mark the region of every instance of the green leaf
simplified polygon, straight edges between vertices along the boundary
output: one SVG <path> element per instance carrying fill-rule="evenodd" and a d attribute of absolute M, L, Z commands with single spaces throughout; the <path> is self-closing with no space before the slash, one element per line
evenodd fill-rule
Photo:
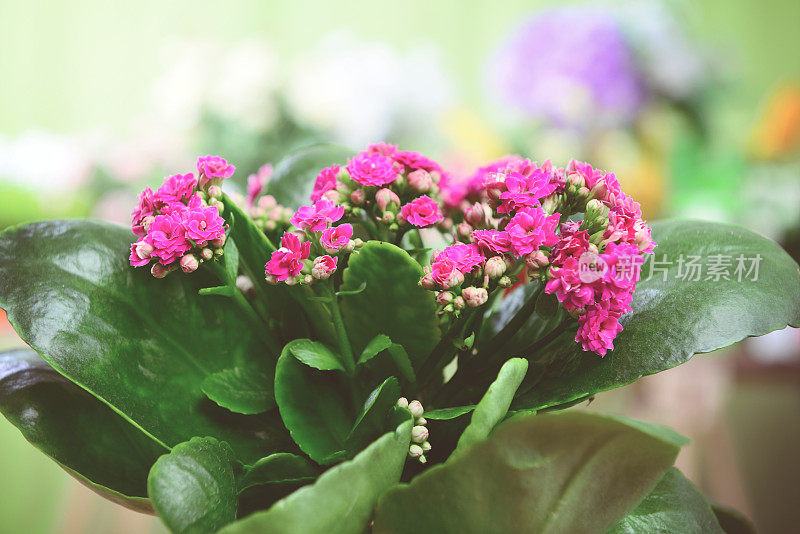
<path fill-rule="evenodd" d="M 199 295 L 204 296 L 217 296 L 232 297 L 237 290 L 235 286 L 229 286 L 218 286 L 205 288 L 201 288 L 198 292 Z"/>
<path fill-rule="evenodd" d="M 388 351 L 397 368 L 405 379 L 412 383 L 412 384 L 416 382 L 416 377 L 414 371 L 413 366 L 407 353 L 403 346 L 398 343 L 393 343 L 389 346 Z"/>
<path fill-rule="evenodd" d="M 724 533 L 705 498 L 694 485 L 683 476 L 679 470 L 671 468 L 651 492 L 622 521 L 609 531 L 609 534 L 634 534 L 660 532 L 666 533 L 699 534 Z"/>
<path fill-rule="evenodd" d="M 249 327 L 244 327 L 233 299 L 198 295 L 198 289 L 214 284 L 210 274 L 201 269 L 190 275 L 175 272 L 164 279 L 154 279 L 146 269 L 131 269 L 128 259 L 132 236 L 127 228 L 93 221 L 53 221 L 10 229 L 0 235 L 0 303 L 20 336 L 57 371 L 90 392 L 163 445 L 172 446 L 198 435 L 211 435 L 228 442 L 245 463 L 286 448 L 288 438 L 276 413 L 245 417 L 229 413 L 207 401 L 200 387 L 206 377 L 224 369 L 264 359 L 266 351 Z"/>
<path fill-rule="evenodd" d="M 346 411 L 351 401 L 345 393 L 347 389 L 340 379 L 344 375 L 317 370 L 302 363 L 290 352 L 290 344 L 285 347 L 277 363 L 275 381 L 275 396 L 283 422 L 297 445 L 318 464 L 332 463 L 332 455 L 344 449 L 354 416 Z"/>
<path fill-rule="evenodd" d="M 220 534 L 241 534 L 248 533 L 271 534 L 321 533 L 340 534 L 361 534 L 367 530 L 375 505 L 380 497 L 399 481 L 407 455 L 412 422 L 408 420 L 373 443 L 353 459 L 336 466 L 321 475 L 314 484 L 300 489 L 272 506 L 269 510 L 256 513 L 225 528 Z"/>
<path fill-rule="evenodd" d="M 640 431 L 618 420 L 587 413 L 568 412 L 550 415 L 518 415 L 498 426 L 487 440 L 477 443 L 446 463 L 431 467 L 407 484 L 401 485 L 386 493 L 378 504 L 373 532 L 377 534 L 396 533 L 541 533 L 604 532 L 613 527 L 646 496 L 672 464 L 679 450 L 679 445 Z"/>
<path fill-rule="evenodd" d="M 274 377 L 271 373 L 260 370 L 254 366 L 229 368 L 211 375 L 204 380 L 201 387 L 206 396 L 220 406 L 236 413 L 250 415 L 262 413 L 272 409 L 276 406 L 273 393 Z"/>
<path fill-rule="evenodd" d="M 301 339 L 290 342 L 287 346 L 288 350 L 301 362 L 309 366 L 319 370 L 332 370 L 345 371 L 342 361 L 342 357 L 334 352 L 324 344 L 306 339 Z"/>
<path fill-rule="evenodd" d="M 381 352 L 389 348 L 393 344 L 390 338 L 384 334 L 378 334 L 371 340 L 369 342 L 363 350 L 357 362 L 359 365 L 368 361 Z"/>
<path fill-rule="evenodd" d="M 239 253 L 235 241 L 232 239 L 227 239 L 224 245 L 224 253 L 222 257 L 224 264 L 228 285 L 235 287 L 239 269 Z M 231 213 L 230 218 L 234 219 L 236 217 Z"/>
<path fill-rule="evenodd" d="M 148 492 L 159 517 L 173 533 L 207 533 L 214 532 L 235 519 L 237 507 L 236 488 L 232 463 L 233 455 L 228 445 L 213 438 L 195 438 L 175 446 L 171 452 L 160 457 L 152 468 L 148 480 Z"/>
<path fill-rule="evenodd" d="M 104 497 L 133 509 L 152 512 L 152 508 L 147 498 L 146 484 L 148 471 L 158 457 L 167 450 L 129 423 L 110 408 L 56 372 L 32 350 L 21 349 L 0 353 L 0 411 L 23 435 L 27 440 L 83 483 Z"/>
<path fill-rule="evenodd" d="M 311 464 L 304 457 L 289 453 L 275 453 L 259 460 L 245 473 L 238 485 L 240 492 L 254 486 L 291 480 L 304 480 L 313 479 L 317 473 Z"/>
<path fill-rule="evenodd" d="M 431 420 L 447 420 L 454 419 L 473 411 L 476 407 L 476 405 L 471 405 L 467 406 L 454 407 L 446 408 L 442 408 L 424 412 L 424 418 Z"/>
<path fill-rule="evenodd" d="M 546 349 L 554 363 L 535 384 L 526 382 L 519 390 L 529 387 L 530 391 L 515 401 L 514 408 L 541 409 L 621 386 L 645 376 L 674 367 L 688 360 L 693 354 L 709 352 L 732 344 L 748 336 L 759 336 L 788 325 L 800 326 L 800 271 L 797 264 L 774 242 L 739 226 L 709 222 L 668 220 L 653 223 L 653 238 L 659 245 L 643 267 L 643 279 L 637 285 L 632 304 L 633 311 L 622 318 L 624 329 L 615 340 L 615 349 L 603 358 L 585 352 L 566 335 Z M 733 257 L 730 279 L 689 281 L 676 278 L 681 254 L 685 260 L 690 256 L 702 256 L 707 264 L 709 256 L 720 255 Z M 732 275 L 740 253 L 745 258 L 761 257 L 757 282 L 744 277 L 741 283 Z M 673 266 L 653 265 L 654 260 L 662 261 L 664 254 Z M 652 265 L 655 270 L 654 276 L 647 280 Z"/>
<path fill-rule="evenodd" d="M 348 439 L 348 449 L 359 449 L 386 431 L 386 422 L 398 400 L 400 395 L 400 389 L 398 381 L 395 377 L 389 377 L 383 383 L 373 390 L 365 402 L 364 406 L 355 423 Z"/>
<path fill-rule="evenodd" d="M 386 243 L 371 241 L 363 246 L 357 255 L 352 255 L 343 276 L 342 290 L 352 290 L 366 282 L 366 289 L 358 294 L 342 299 L 341 307 L 350 340 L 356 353 L 361 353 L 377 332 L 387 335 L 392 341 L 403 346 L 415 367 L 427 357 L 440 339 L 434 294 L 417 286 L 423 271 L 420 265 L 399 247 Z"/>
<path fill-rule="evenodd" d="M 276 165 L 273 175 L 268 183 L 266 192 L 275 197 L 279 204 L 293 209 L 310 204 L 310 197 L 316 177 L 321 170 L 336 163 L 344 165 L 349 157 L 353 155 L 353 151 L 339 146 L 328 144 L 317 144 L 297 150 L 288 155 Z"/>
<path fill-rule="evenodd" d="M 454 456 L 463 452 L 471 445 L 488 437 L 496 425 L 503 420 L 510 406 L 515 394 L 527 371 L 528 363 L 524 358 L 511 358 L 503 365 L 496 380 L 491 384 L 486 393 L 475 408 L 470 423 L 461 436 L 453 453 Z"/>
<path fill-rule="evenodd" d="M 730 508 L 715 503 L 710 506 L 720 526 L 725 534 L 756 534 L 756 529 L 752 522 L 739 512 Z"/>

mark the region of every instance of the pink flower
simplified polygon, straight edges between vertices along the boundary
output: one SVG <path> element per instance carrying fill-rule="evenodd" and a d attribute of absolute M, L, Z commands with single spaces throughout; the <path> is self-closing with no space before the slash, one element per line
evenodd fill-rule
<path fill-rule="evenodd" d="M 295 213 L 290 220 L 291 224 L 300 229 L 314 232 L 324 230 L 330 223 L 335 222 L 342 218 L 344 211 L 344 207 L 335 205 L 335 203 L 323 198 L 314 203 L 313 206 L 304 206 L 299 208 Z"/>
<path fill-rule="evenodd" d="M 560 217 L 558 213 L 548 216 L 539 208 L 522 208 L 511 220 L 505 228 L 511 239 L 513 252 L 519 256 L 529 254 L 542 246 L 554 246 L 558 241 L 558 236 L 555 232 Z"/>
<path fill-rule="evenodd" d="M 328 255 L 315 258 L 313 262 L 312 272 L 312 276 L 317 279 L 328 279 L 337 269 L 338 258 L 334 258 Z"/>
<path fill-rule="evenodd" d="M 171 264 L 191 248 L 191 244 L 187 240 L 184 227 L 182 223 L 182 217 L 180 213 L 177 212 L 166 215 L 157 215 L 149 227 L 148 236 L 154 249 L 151 255 L 159 258 L 159 262 L 163 265 L 167 265 Z"/>
<path fill-rule="evenodd" d="M 434 262 L 431 266 L 431 271 L 430 275 L 435 284 L 444 289 L 448 289 L 460 285 L 464 280 L 464 274 L 456 268 L 455 263 L 446 257 Z"/>
<path fill-rule="evenodd" d="M 253 206 L 257 198 L 263 191 L 273 172 L 273 168 L 271 164 L 266 164 L 259 168 L 256 174 L 251 174 L 248 178 L 246 203 L 247 201 L 247 206 Z"/>
<path fill-rule="evenodd" d="M 372 144 L 367 147 L 366 152 L 371 153 L 375 153 L 380 154 L 386 156 L 392 156 L 397 150 L 397 146 L 387 143 L 382 142 L 378 143 Z"/>
<path fill-rule="evenodd" d="M 134 234 L 141 237 L 145 235 L 146 231 L 144 227 L 146 219 L 154 216 L 155 207 L 154 198 L 154 194 L 150 187 L 146 187 L 139 196 L 139 202 L 131 214 L 132 220 L 132 224 L 131 229 Z"/>
<path fill-rule="evenodd" d="M 346 168 L 352 179 L 358 183 L 367 186 L 374 186 L 379 187 L 390 183 L 394 181 L 398 174 L 398 169 L 395 167 L 394 162 L 390 157 L 377 153 L 360 153 L 350 160 Z"/>
<path fill-rule="evenodd" d="M 550 262 L 556 265 L 561 265 L 568 257 L 578 258 L 589 249 L 589 234 L 585 231 L 565 232 L 564 224 L 562 227 L 562 233 L 559 241 L 555 246 L 550 256 Z"/>
<path fill-rule="evenodd" d="M 497 254 L 507 253 L 511 251 L 512 244 L 511 239 L 508 233 L 504 231 L 494 230 L 477 230 L 472 232 L 472 237 L 475 243 L 484 250 Z"/>
<path fill-rule="evenodd" d="M 524 175 L 518 172 L 508 172 L 505 179 L 506 191 L 500 193 L 499 198 L 503 201 L 496 211 L 500 213 L 511 213 L 525 207 L 533 207 L 539 205 L 539 200 L 549 195 L 556 189 L 557 185 L 551 182 L 551 173 L 539 168 L 534 168 L 529 175 Z"/>
<path fill-rule="evenodd" d="M 303 260 L 309 258 L 311 243 L 308 241 L 301 243 L 299 238 L 295 235 L 287 232 L 283 236 L 281 242 L 281 248 L 274 252 L 265 267 L 266 274 L 274 277 L 278 281 L 283 281 L 289 278 L 293 278 L 301 273 L 303 266 Z"/>
<path fill-rule="evenodd" d="M 613 341 L 623 328 L 619 323 L 620 313 L 606 306 L 592 306 L 587 309 L 586 313 L 579 318 L 579 326 L 575 341 L 581 343 L 584 351 L 592 351 L 601 356 L 605 356 L 608 350 L 614 350 Z"/>
<path fill-rule="evenodd" d="M 311 196 L 311 201 L 315 202 L 321 199 L 324 194 L 329 191 L 334 190 L 338 186 L 337 177 L 340 170 L 340 165 L 335 164 L 322 170 L 316 178 Z"/>
<path fill-rule="evenodd" d="M 441 174 L 443 173 L 441 166 L 436 162 L 417 152 L 407 151 L 397 151 L 392 156 L 395 161 L 405 166 L 410 170 L 424 170 L 428 172 L 437 172 Z"/>
<path fill-rule="evenodd" d="M 186 211 L 183 223 L 186 237 L 195 242 L 196 246 L 203 247 L 210 241 L 218 240 L 225 235 L 224 219 L 219 216 L 219 212 L 217 208 L 212 206 L 200 207 Z"/>
<path fill-rule="evenodd" d="M 411 224 L 418 227 L 425 227 L 433 225 L 443 219 L 443 217 L 440 212 L 438 203 L 426 195 L 423 195 L 406 204 L 401 207 L 401 215 Z"/>
<path fill-rule="evenodd" d="M 170 204 L 187 200 L 191 198 L 197 186 L 197 181 L 192 173 L 189 173 L 184 175 L 178 174 L 165 178 L 163 183 L 156 192 L 154 198 L 157 203 L 166 204 Z"/>
<path fill-rule="evenodd" d="M 469 273 L 476 267 L 483 264 L 485 259 L 477 244 L 454 244 L 444 249 L 435 256 L 435 263 L 446 259 L 452 261 L 457 269 L 465 274 Z"/>
<path fill-rule="evenodd" d="M 578 259 L 570 257 L 564 263 L 561 267 L 552 267 L 550 271 L 551 277 L 545 285 L 545 293 L 551 294 L 555 294 L 566 310 L 581 309 L 594 302 L 594 290 L 591 285 L 585 284 L 581 277 L 581 267 Z"/>
<path fill-rule="evenodd" d="M 218 156 L 207 155 L 198 159 L 197 164 L 197 169 L 199 177 L 199 181 L 198 185 L 201 189 L 205 189 L 209 185 L 219 185 L 223 179 L 232 177 L 236 167 L 228 163 L 225 159 Z"/>
<path fill-rule="evenodd" d="M 353 228 L 351 224 L 347 223 L 335 227 L 331 227 L 324 230 L 320 239 L 320 243 L 327 252 L 334 254 L 346 246 L 347 246 L 353 234 Z"/>
<path fill-rule="evenodd" d="M 592 196 L 606 202 L 621 193 L 621 186 L 613 173 L 606 173 L 599 169 L 594 169 L 590 164 L 573 160 L 569 162 L 564 173 L 567 179 L 573 174 L 578 174 L 582 179 L 585 186 L 592 192 Z"/>
<path fill-rule="evenodd" d="M 137 267 L 146 265 L 150 262 L 151 256 L 154 250 L 153 246 L 149 242 L 148 238 L 144 238 L 131 245 L 131 250 L 129 259 L 132 266 Z"/>

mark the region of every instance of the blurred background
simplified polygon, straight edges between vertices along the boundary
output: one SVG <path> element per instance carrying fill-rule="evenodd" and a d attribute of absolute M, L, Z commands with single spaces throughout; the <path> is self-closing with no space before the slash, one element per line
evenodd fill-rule
<path fill-rule="evenodd" d="M 240 188 L 250 173 L 298 148 L 325 141 L 359 149 L 369 142 L 387 141 L 434 156 L 458 176 L 509 151 L 563 165 L 573 156 L 616 172 L 627 192 L 641 202 L 647 219 L 678 216 L 737 222 L 778 240 L 798 259 L 800 248 L 800 5 L 797 0 L 721 0 L 614 2 L 480 2 L 407 0 L 400 4 L 349 0 L 334 2 L 190 1 L 121 3 L 97 0 L 0 0 L 0 228 L 36 219 L 91 216 L 126 224 L 137 192 L 167 174 L 192 169 L 197 154 L 222 154 L 236 165 Z M 671 426 L 694 440 L 679 456 L 679 467 L 712 499 L 742 511 L 765 533 L 796 532 L 800 521 L 796 484 L 800 476 L 800 332 L 789 329 L 709 355 L 696 357 L 683 366 L 599 397 L 587 408 L 622 413 Z M 10 423 L 0 418 L 0 533 L 164 533 L 157 519 L 124 510 L 90 493 L 27 443 Z M 0 312 L 0 350 L 22 345 Z"/>

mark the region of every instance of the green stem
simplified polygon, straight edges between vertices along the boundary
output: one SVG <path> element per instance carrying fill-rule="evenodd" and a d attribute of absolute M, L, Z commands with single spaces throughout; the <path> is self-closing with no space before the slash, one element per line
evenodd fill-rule
<path fill-rule="evenodd" d="M 546 335 L 527 347 L 521 350 L 516 354 L 511 357 L 516 357 L 527 356 L 538 352 L 544 348 L 566 331 L 569 326 L 573 323 L 570 316 L 567 316 L 563 321 Z"/>
<path fill-rule="evenodd" d="M 329 298 L 331 314 L 339 346 L 340 351 L 344 360 L 343 364 L 351 377 L 354 373 L 355 367 L 355 363 L 352 350 L 346 331 L 338 303 L 338 299 L 332 286 L 332 281 L 329 286 L 328 284 L 323 286 Z"/>

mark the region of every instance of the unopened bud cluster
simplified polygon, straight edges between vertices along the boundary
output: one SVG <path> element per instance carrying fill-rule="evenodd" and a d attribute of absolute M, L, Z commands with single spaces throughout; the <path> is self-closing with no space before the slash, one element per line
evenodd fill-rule
<path fill-rule="evenodd" d="M 397 402 L 397 406 L 408 409 L 414 418 L 414 425 L 411 432 L 411 443 L 408 454 L 412 458 L 416 459 L 423 464 L 427 462 L 425 453 L 431 450 L 431 446 L 428 440 L 429 436 L 429 431 L 427 427 L 427 422 L 423 416 L 424 412 L 422 404 L 417 400 L 408 401 L 405 397 L 401 397 Z"/>

